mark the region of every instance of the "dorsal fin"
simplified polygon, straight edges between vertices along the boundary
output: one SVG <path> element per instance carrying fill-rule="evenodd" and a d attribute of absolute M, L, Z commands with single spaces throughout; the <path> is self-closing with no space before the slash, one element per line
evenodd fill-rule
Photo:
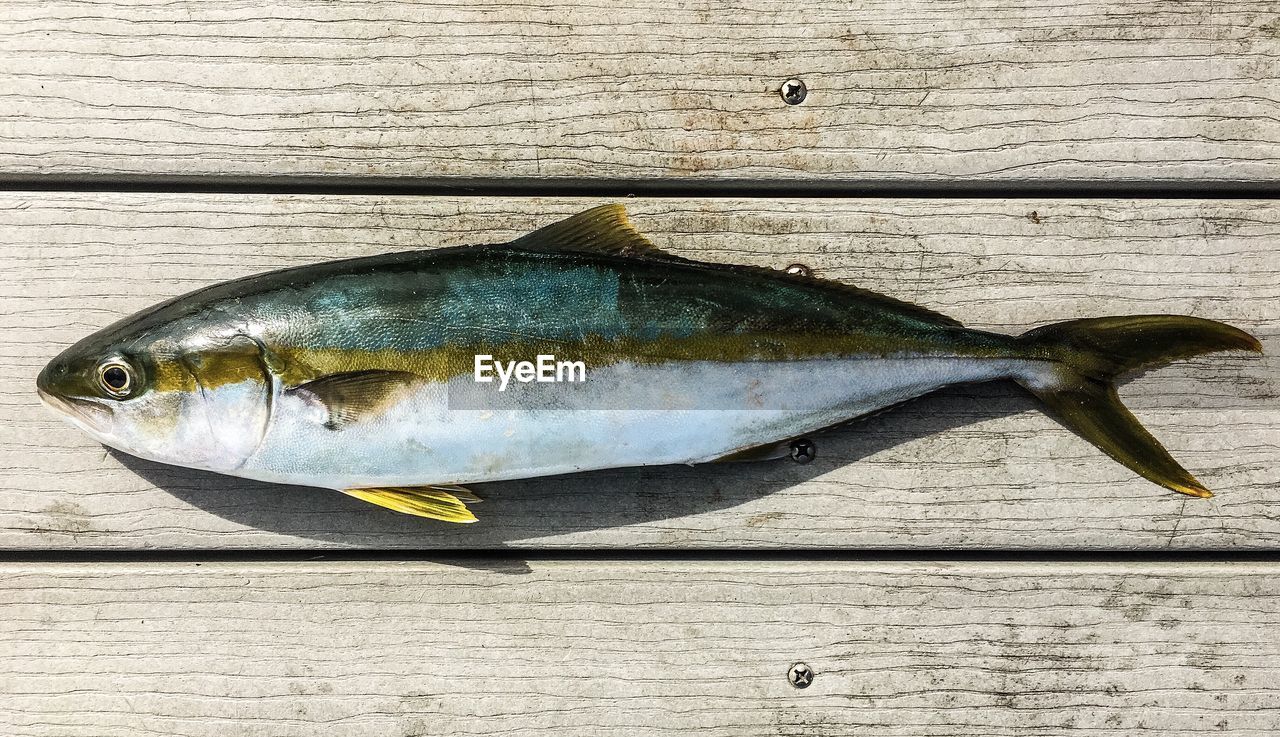
<path fill-rule="evenodd" d="M 611 255 L 671 258 L 676 258 L 660 250 L 634 228 L 629 220 L 624 206 L 620 204 L 609 204 L 596 207 L 534 231 L 514 241 L 510 245 L 528 250 L 549 251 L 573 251 L 599 253 Z"/>
<path fill-rule="evenodd" d="M 631 225 L 624 206 L 616 203 L 596 207 L 540 229 L 507 244 L 520 249 L 548 252 L 581 252 L 653 259 L 707 268 L 761 274 L 780 279 L 809 284 L 857 296 L 906 313 L 919 320 L 943 326 L 960 327 L 961 323 L 947 316 L 921 306 L 848 284 L 811 275 L 793 274 L 767 267 L 727 264 L 710 264 L 667 253 L 657 248 Z"/>

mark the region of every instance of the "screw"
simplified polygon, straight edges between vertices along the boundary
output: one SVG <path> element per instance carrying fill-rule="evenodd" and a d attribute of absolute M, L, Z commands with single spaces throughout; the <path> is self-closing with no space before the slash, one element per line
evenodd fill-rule
<path fill-rule="evenodd" d="M 780 89 L 781 96 L 785 103 L 789 105 L 797 105 L 803 102 L 807 95 L 807 88 L 804 82 L 798 79 L 789 79 L 783 83 Z"/>
<path fill-rule="evenodd" d="M 792 275 L 807 276 L 813 276 L 813 271 L 809 266 L 799 263 L 794 263 L 789 265 L 785 268 L 785 272 Z"/>
<path fill-rule="evenodd" d="M 807 664 L 801 663 L 797 663 L 792 665 L 788 673 L 788 679 L 792 686 L 798 689 L 806 688 L 811 684 L 814 677 L 814 673 Z"/>
<path fill-rule="evenodd" d="M 790 447 L 790 456 L 793 461 L 799 464 L 805 464 L 813 460 L 816 456 L 816 446 L 813 441 L 807 438 L 799 438 L 791 442 Z"/>

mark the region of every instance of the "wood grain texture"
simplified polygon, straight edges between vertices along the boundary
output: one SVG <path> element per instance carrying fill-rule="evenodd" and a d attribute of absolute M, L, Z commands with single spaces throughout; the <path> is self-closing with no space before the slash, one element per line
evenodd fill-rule
<path fill-rule="evenodd" d="M 752 0 L 741 2 L 613 4 L 575 0 L 548 3 L 283 0 L 276 2 L 8 0 L 0 4 L 0 175 L 92 173 L 461 177 L 604 177 L 850 181 L 1194 180 L 1275 182 L 1280 171 L 1280 11 L 1271 0 L 1152 2 L 1144 0 L 985 2 L 869 0 L 841 3 Z M 786 106 L 777 93 L 784 79 L 802 77 L 811 92 L 802 106 Z"/>
<path fill-rule="evenodd" d="M 1280 538 L 1280 209 L 1264 201 L 1073 202 L 894 200 L 634 200 L 627 203 L 639 228 L 665 249 L 700 259 L 781 267 L 800 260 L 827 276 L 911 299 L 980 327 L 1014 333 L 1056 320 L 1111 314 L 1182 313 L 1224 320 L 1258 334 L 1270 355 L 1218 355 L 1176 364 L 1129 382 L 1121 392 L 1146 425 L 1219 496 L 1204 502 L 1166 492 L 1129 472 L 1037 411 L 1032 399 L 999 384 L 955 389 L 819 439 L 819 459 L 803 467 L 788 462 L 622 470 L 481 486 L 480 524 L 453 526 L 394 514 L 332 492 L 253 483 L 114 456 L 40 407 L 32 387 L 38 369 L 71 341 L 156 301 L 215 282 L 278 267 L 414 247 L 503 241 L 594 204 L 593 200 L 8 193 L 0 196 L 0 360 L 6 378 L 0 392 L 0 549 L 376 547 L 380 548 L 631 547 L 1186 549 L 1275 547 Z"/>
<path fill-rule="evenodd" d="M 1146 732 L 1170 737 L 1272 735 L 1280 729 L 1280 571 L 1275 564 L 1209 565 L 1062 564 L 680 563 L 536 563 L 521 571 L 406 563 L 0 565 L 0 730 L 9 737 L 221 737 L 500 735 L 666 736 L 678 731 L 714 736 L 874 734 L 951 737 L 1102 736 Z M 792 689 L 786 671 L 799 660 L 817 673 L 809 689 Z"/>

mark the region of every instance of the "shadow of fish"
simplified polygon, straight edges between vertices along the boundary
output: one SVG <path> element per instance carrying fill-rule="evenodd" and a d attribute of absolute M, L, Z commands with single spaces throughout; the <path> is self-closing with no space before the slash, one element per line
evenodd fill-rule
<path fill-rule="evenodd" d="M 38 390 L 46 404 L 107 446 L 148 459 L 265 481 L 331 488 L 397 511 L 456 522 L 476 520 L 468 505 L 480 500 L 463 485 L 616 467 L 811 456 L 804 435 L 879 411 L 951 384 L 1011 378 L 1036 396 L 1059 421 L 1135 472 L 1174 491 L 1207 498 L 1211 493 L 1175 461 L 1120 403 L 1113 383 L 1120 374 L 1199 354 L 1230 349 L 1261 351 L 1256 339 L 1229 325 L 1188 316 L 1148 315 L 1072 320 L 1010 336 L 966 328 L 947 316 L 867 290 L 802 274 L 694 261 L 661 252 L 630 226 L 621 205 L 600 206 L 505 244 L 388 254 L 282 270 L 211 286 L 134 315 L 80 341 L 53 360 L 39 375 Z"/>

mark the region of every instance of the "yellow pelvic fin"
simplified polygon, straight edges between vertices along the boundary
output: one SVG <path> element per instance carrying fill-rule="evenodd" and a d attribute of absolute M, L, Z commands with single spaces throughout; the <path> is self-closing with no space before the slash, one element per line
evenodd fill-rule
<path fill-rule="evenodd" d="M 455 523 L 472 523 L 478 520 L 465 504 L 480 502 L 480 498 L 463 487 L 450 485 L 433 486 L 367 488 L 340 490 L 345 494 L 397 512 Z"/>

